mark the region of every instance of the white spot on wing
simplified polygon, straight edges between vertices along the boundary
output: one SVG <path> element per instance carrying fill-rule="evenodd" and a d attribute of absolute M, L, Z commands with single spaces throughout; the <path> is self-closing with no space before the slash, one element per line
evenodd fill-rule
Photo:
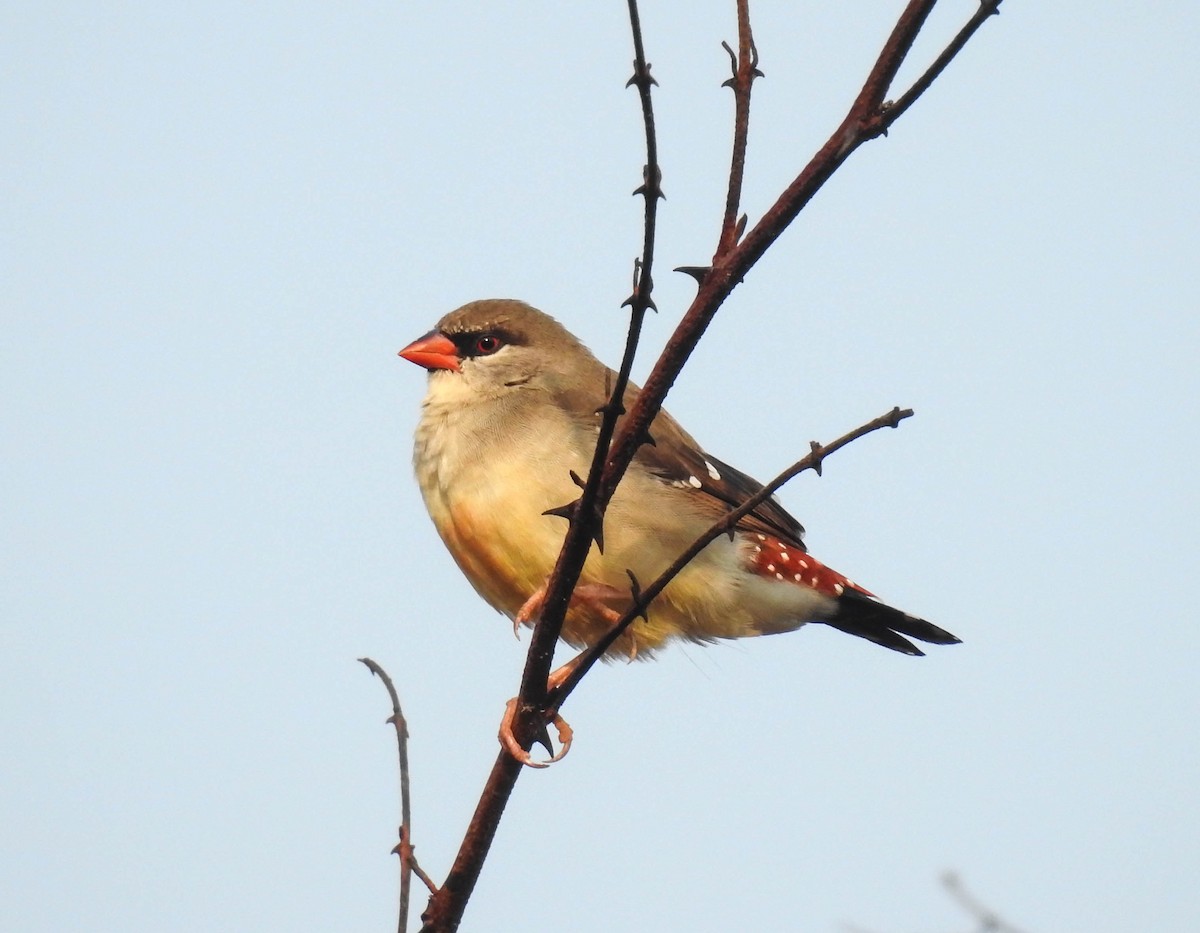
<path fill-rule="evenodd" d="M 702 487 L 702 482 L 694 475 L 689 477 L 688 482 L 691 486 L 698 489 Z"/>
<path fill-rule="evenodd" d="M 716 481 L 720 481 L 721 477 L 719 473 L 712 463 L 704 459 L 704 464 L 711 478 Z"/>

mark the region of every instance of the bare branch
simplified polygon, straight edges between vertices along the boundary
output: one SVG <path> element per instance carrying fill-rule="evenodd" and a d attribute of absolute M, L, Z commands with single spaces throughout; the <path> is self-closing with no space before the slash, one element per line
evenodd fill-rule
<path fill-rule="evenodd" d="M 683 365 L 725 299 L 852 152 L 864 142 L 883 133 L 894 119 L 883 101 L 892 80 L 909 51 L 935 0 L 911 0 L 894 28 L 843 122 L 764 216 L 736 246 L 717 258 L 703 277 L 694 300 L 665 347 L 612 446 L 601 485 L 601 502 L 607 502 L 637 449 L 638 440 L 652 422 Z M 937 60 L 937 71 L 928 77 L 931 83 L 983 20 L 995 12 L 1002 0 L 989 0 L 971 19 L 971 25 L 957 36 Z M 929 85 L 918 83 L 913 90 L 918 95 Z"/>
<path fill-rule="evenodd" d="M 570 599 L 593 541 L 602 541 L 603 511 L 609 497 L 602 497 L 600 482 L 618 419 L 623 413 L 623 400 L 646 311 L 652 307 L 652 276 L 658 200 L 663 196 L 650 88 L 657 83 L 650 74 L 650 64 L 646 61 L 636 0 L 627 0 L 635 52 L 634 71 L 629 83 L 637 88 L 643 116 L 647 153 L 642 186 L 636 191 L 645 197 L 643 253 L 636 267 L 634 285 L 630 298 L 631 317 L 623 358 L 602 418 L 591 469 L 572 515 L 559 557 L 548 579 L 541 615 L 534 629 L 517 699 L 513 733 L 526 750 L 545 727 L 547 678 Z M 489 850 L 505 806 L 523 766 L 502 747 L 495 762 L 454 863 L 441 888 L 434 894 L 423 916 L 423 931 L 456 931 Z"/>
<path fill-rule="evenodd" d="M 969 913 L 979 922 L 979 933 L 1022 933 L 1022 931 L 1003 920 L 997 913 L 983 904 L 969 892 L 957 874 L 953 872 L 945 872 L 941 880 L 948 893 Z"/>
<path fill-rule="evenodd" d="M 735 245 L 742 230 L 738 220 L 746 159 L 751 91 L 754 78 L 763 76 L 758 67 L 758 53 L 754 43 L 749 19 L 748 0 L 737 0 L 739 47 L 736 56 L 727 43 L 721 43 L 731 57 L 732 77 L 722 84 L 733 89 L 735 101 L 734 135 L 725 211 L 716 253 L 721 256 Z"/>
<path fill-rule="evenodd" d="M 417 866 L 411 842 L 411 811 L 409 767 L 407 745 L 409 735 L 406 721 L 403 715 L 398 693 L 391 678 L 379 664 L 370 658 L 365 657 L 358 660 L 383 682 L 392 703 L 392 715 L 386 720 L 395 727 L 397 739 L 401 804 L 401 825 L 399 831 L 399 842 L 393 851 L 400 858 L 400 897 L 398 915 L 398 933 L 406 933 L 410 898 L 411 876 L 414 871 L 432 892 L 437 888 L 426 874 Z"/>
<path fill-rule="evenodd" d="M 646 311 L 652 306 L 652 274 L 658 200 L 662 197 L 651 89 L 656 83 L 650 73 L 650 64 L 646 61 L 636 0 L 627 0 L 635 52 L 632 76 L 626 86 L 636 86 L 642 111 L 647 153 L 643 184 L 634 192 L 644 196 L 644 222 L 643 253 L 636 265 L 633 291 L 625 303 L 632 309 L 624 354 L 603 415 L 590 471 L 570 518 L 570 525 L 557 562 L 547 582 L 541 615 L 534 629 L 518 698 L 513 734 L 526 749 L 544 725 L 546 683 L 569 601 L 593 541 L 602 542 L 603 515 L 609 497 L 601 495 L 600 480 L 619 417 L 624 414 L 623 401 Z"/>
<path fill-rule="evenodd" d="M 884 121 L 883 132 L 906 112 L 911 105 L 926 91 L 988 18 L 994 15 L 999 15 L 999 8 L 1002 0 L 981 0 L 980 5 L 976 12 L 926 71 L 906 92 L 885 108 L 880 118 Z"/>
<path fill-rule="evenodd" d="M 912 416 L 913 410 L 896 408 L 862 425 L 826 445 L 812 443 L 810 453 L 793 464 L 765 485 L 762 489 L 713 523 L 651 584 L 641 589 L 634 580 L 633 603 L 606 635 L 579 657 L 573 670 L 550 697 L 551 709 L 556 710 L 587 673 L 628 627 L 638 618 L 643 616 L 652 602 L 687 565 L 710 543 L 733 529 L 739 520 L 765 501 L 787 482 L 807 469 L 819 472 L 824 458 L 867 434 L 886 427 L 897 428 L 901 421 Z"/>

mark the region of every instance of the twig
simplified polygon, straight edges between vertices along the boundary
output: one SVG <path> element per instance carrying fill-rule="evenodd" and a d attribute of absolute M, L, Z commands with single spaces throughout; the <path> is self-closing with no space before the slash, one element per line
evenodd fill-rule
<path fill-rule="evenodd" d="M 908 90 L 885 108 L 880 118 L 886 121 L 883 126 L 883 132 L 906 112 L 909 108 L 930 86 L 986 20 L 994 15 L 999 15 L 999 8 L 1002 0 L 980 0 L 980 5 L 976 12 L 956 35 L 925 72 L 918 78 Z"/>
<path fill-rule="evenodd" d="M 885 427 L 896 428 L 902 420 L 913 416 L 913 410 L 896 408 L 866 423 L 825 445 L 813 443 L 809 454 L 794 463 L 765 485 L 762 489 L 714 522 L 654 581 L 636 592 L 633 603 L 607 633 L 584 653 L 565 680 L 550 696 L 551 711 L 556 711 L 587 673 L 629 626 L 646 612 L 652 602 L 666 587 L 707 545 L 735 527 L 738 521 L 767 499 L 792 478 L 809 469 L 819 472 L 824 458 L 868 434 Z"/>
<path fill-rule="evenodd" d="M 397 739 L 401 804 L 401 824 L 399 830 L 400 841 L 392 851 L 399 856 L 401 870 L 398 933 L 406 933 L 410 898 L 411 876 L 415 872 L 431 891 L 436 891 L 436 885 L 417 865 L 411 842 L 411 807 L 409 766 L 407 749 L 408 735 L 407 723 L 403 715 L 398 693 L 391 678 L 383 668 L 371 658 L 366 657 L 357 659 L 383 682 L 392 703 L 392 715 L 386 720 L 395 727 Z"/>
<path fill-rule="evenodd" d="M 748 0 L 737 0 L 738 30 L 738 54 L 734 53 L 727 43 L 721 43 L 731 57 L 732 77 L 722 84 L 733 89 L 735 104 L 734 136 L 725 210 L 716 253 L 719 257 L 735 245 L 741 232 L 739 216 L 747 147 L 751 91 L 754 78 L 764 76 L 758 68 L 758 53 L 754 42 L 749 19 Z"/>
<path fill-rule="evenodd" d="M 975 898 L 967 889 L 957 874 L 953 872 L 945 872 L 941 878 L 943 885 L 951 896 L 956 901 L 979 922 L 979 933 L 1022 933 L 1022 931 L 1003 920 L 999 915 Z"/>
<path fill-rule="evenodd" d="M 935 0 L 910 0 L 842 123 L 763 217 L 737 245 L 718 258 L 700 281 L 695 299 L 666 345 L 612 446 L 601 484 L 601 502 L 608 502 L 680 371 L 722 303 L 828 179 L 860 144 L 882 134 L 895 119 L 883 102 L 889 85 L 909 52 L 919 30 L 933 6 Z M 929 83 L 961 49 L 973 29 L 960 33 L 937 59 L 936 72 L 928 78 Z M 971 18 L 971 24 L 994 13 L 1002 0 L 990 0 Z M 919 81 L 903 98 L 906 110 L 929 86 Z"/>

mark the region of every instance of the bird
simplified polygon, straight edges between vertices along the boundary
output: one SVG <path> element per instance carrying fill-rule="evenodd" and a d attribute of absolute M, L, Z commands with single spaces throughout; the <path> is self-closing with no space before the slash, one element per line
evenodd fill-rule
<path fill-rule="evenodd" d="M 427 510 L 450 555 L 479 595 L 518 627 L 536 623 L 543 586 L 557 558 L 565 535 L 564 507 L 579 497 L 578 478 L 587 475 L 615 374 L 553 317 L 514 298 L 472 301 L 443 316 L 430 331 L 399 351 L 399 356 L 428 370 L 427 388 L 415 434 L 413 468 Z M 959 638 L 936 625 L 892 607 L 807 552 L 802 525 L 772 496 L 740 520 L 733 531 L 710 542 L 609 647 L 605 658 L 647 659 L 673 640 L 704 643 L 793 631 L 808 623 L 820 623 L 909 656 L 924 654 L 910 639 L 937 645 L 959 644 Z M 579 650 L 593 646 L 635 600 L 630 580 L 653 581 L 717 519 L 762 489 L 756 480 L 707 452 L 666 410 L 660 410 L 606 509 L 599 546 L 591 547 L 562 626 L 560 639 Z M 527 764 L 533 763 L 502 727 L 501 741 Z M 630 382 L 622 403 L 627 411 L 641 390 Z"/>

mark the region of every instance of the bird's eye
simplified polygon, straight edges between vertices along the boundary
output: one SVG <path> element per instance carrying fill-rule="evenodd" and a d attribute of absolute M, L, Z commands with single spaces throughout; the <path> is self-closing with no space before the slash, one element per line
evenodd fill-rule
<path fill-rule="evenodd" d="M 489 355 L 494 353 L 502 347 L 503 343 L 500 337 L 494 334 L 484 334 L 476 338 L 474 345 L 474 350 L 477 355 Z"/>

